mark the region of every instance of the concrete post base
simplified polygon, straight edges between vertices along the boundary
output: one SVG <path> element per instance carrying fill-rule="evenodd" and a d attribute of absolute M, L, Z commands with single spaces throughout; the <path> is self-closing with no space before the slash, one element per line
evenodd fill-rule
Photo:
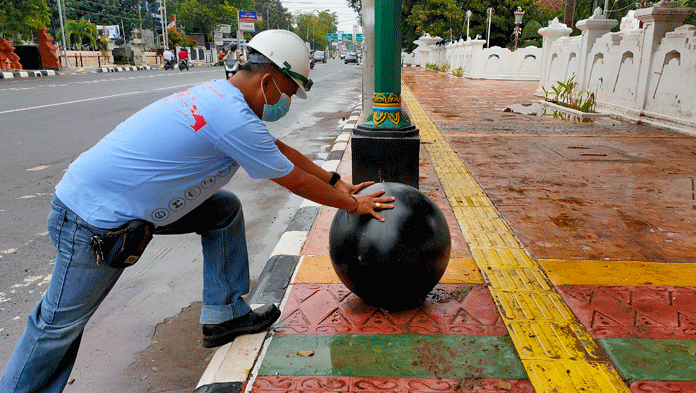
<path fill-rule="evenodd" d="M 359 124 L 354 130 L 351 140 L 352 150 L 352 178 L 354 185 L 365 181 L 386 182 L 396 182 L 419 188 L 419 161 L 420 141 L 419 130 L 413 125 L 398 129 L 370 128 Z"/>

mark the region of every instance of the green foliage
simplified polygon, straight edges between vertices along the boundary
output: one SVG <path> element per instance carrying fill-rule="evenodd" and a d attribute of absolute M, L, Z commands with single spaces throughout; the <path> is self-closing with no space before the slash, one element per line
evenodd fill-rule
<path fill-rule="evenodd" d="M 263 22 L 257 24 L 257 28 L 265 30 L 268 29 L 285 29 L 292 30 L 293 16 L 282 4 L 279 0 L 254 0 L 254 8 L 259 14 L 263 16 Z"/>
<path fill-rule="evenodd" d="M 459 77 L 462 77 L 463 75 L 463 71 L 462 67 L 457 68 L 457 69 L 452 71 L 452 75 Z"/>
<path fill-rule="evenodd" d="M 441 72 L 446 72 L 450 69 L 450 65 L 446 63 L 439 67 L 438 66 L 438 70 Z"/>
<path fill-rule="evenodd" d="M 328 47 L 327 37 L 327 33 L 337 33 L 337 15 L 327 10 L 316 13 L 306 13 L 297 15 L 295 19 L 296 26 L 293 31 L 309 43 L 312 50 L 324 50 Z"/>
<path fill-rule="evenodd" d="M 542 47 L 542 36 L 537 31 L 542 28 L 541 24 L 533 19 L 524 27 L 521 34 L 519 38 L 522 43 L 517 46 L 523 47 L 527 46 L 531 46 Z"/>
<path fill-rule="evenodd" d="M 0 37 L 5 38 L 13 42 L 18 34 L 22 40 L 30 40 L 36 32 L 38 27 L 48 26 L 49 22 L 49 9 L 45 0 L 0 0 Z"/>
<path fill-rule="evenodd" d="M 169 48 L 174 48 L 175 46 L 190 47 L 200 45 L 196 41 L 184 36 L 175 29 L 177 28 L 173 28 L 168 30 L 168 38 Z"/>
<path fill-rule="evenodd" d="M 66 24 L 66 39 L 71 43 L 72 47 L 81 50 L 86 46 L 93 49 L 97 49 L 97 39 L 98 35 L 96 27 L 96 24 L 89 22 L 83 18 L 81 18 L 77 21 L 73 20 L 68 20 Z"/>
<path fill-rule="evenodd" d="M 556 85 L 551 86 L 551 92 L 542 87 L 545 95 L 545 100 L 566 107 L 587 113 L 594 113 L 594 109 L 596 105 L 596 99 L 594 93 L 581 90 L 578 92 L 576 91 L 579 85 L 574 80 L 575 74 L 570 79 L 564 82 L 558 81 Z M 555 110 L 552 115 L 556 118 L 560 118 L 565 119 L 565 114 Z"/>
<path fill-rule="evenodd" d="M 143 23 L 143 28 L 154 28 L 146 23 L 149 21 L 147 13 L 143 9 L 140 13 L 138 9 L 139 0 L 92 0 L 88 1 L 80 0 L 61 0 L 65 19 L 78 21 L 83 18 L 87 21 L 97 25 L 117 25 L 122 28 L 121 35 L 127 40 L 129 40 L 133 29 L 138 28 L 141 23 Z M 55 0 L 49 1 L 51 8 L 55 37 L 60 37 L 60 35 L 57 5 Z M 123 39 L 116 42 L 121 43 Z M 66 35 L 66 39 L 70 40 Z"/>

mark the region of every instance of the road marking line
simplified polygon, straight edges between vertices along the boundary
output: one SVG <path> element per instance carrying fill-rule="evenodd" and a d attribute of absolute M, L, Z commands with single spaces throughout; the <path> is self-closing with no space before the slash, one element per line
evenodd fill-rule
<path fill-rule="evenodd" d="M 176 89 L 184 87 L 190 87 L 195 84 L 183 84 L 185 85 L 170 86 L 161 88 L 139 91 L 122 93 L 118 94 L 90 98 L 59 103 L 49 104 L 32 107 L 22 108 L 4 111 L 0 111 L 0 114 L 19 112 L 28 110 L 32 110 L 56 106 L 67 105 L 77 103 L 87 102 L 92 101 L 110 98 L 121 97 L 123 96 L 141 94 L 156 91 L 172 89 Z"/>
<path fill-rule="evenodd" d="M 496 305 L 536 392 L 631 392 L 601 348 L 551 286 L 551 282 L 537 262 L 525 250 L 515 235 L 455 152 L 406 86 L 402 82 L 402 98 L 408 109 L 412 120 L 419 129 L 422 141 L 451 204 L 480 271 L 493 296 Z"/>

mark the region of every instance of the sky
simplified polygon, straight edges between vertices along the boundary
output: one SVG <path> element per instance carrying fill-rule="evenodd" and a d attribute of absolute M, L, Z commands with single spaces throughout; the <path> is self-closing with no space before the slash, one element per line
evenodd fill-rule
<path fill-rule="evenodd" d="M 358 13 L 348 6 L 347 0 L 280 0 L 283 5 L 291 14 L 302 13 L 310 13 L 314 10 L 321 11 L 328 10 L 337 14 L 338 27 L 338 31 L 342 31 L 346 33 L 353 33 L 353 26 L 358 24 Z M 360 26 L 357 31 L 361 31 Z"/>

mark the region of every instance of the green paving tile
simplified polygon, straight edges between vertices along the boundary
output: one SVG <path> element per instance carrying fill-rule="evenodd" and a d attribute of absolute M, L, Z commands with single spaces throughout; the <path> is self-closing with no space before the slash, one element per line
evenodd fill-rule
<path fill-rule="evenodd" d="M 275 335 L 268 348 L 259 371 L 259 375 L 320 376 L 402 377 L 427 378 L 445 377 L 449 378 L 479 376 L 485 378 L 516 379 L 526 379 L 526 373 L 508 337 L 443 335 Z M 312 356 L 301 356 L 302 351 L 314 351 Z"/>
<path fill-rule="evenodd" d="M 606 351 L 622 376 L 630 381 L 696 381 L 696 339 L 659 339 L 637 338 L 603 338 L 598 340 Z"/>

